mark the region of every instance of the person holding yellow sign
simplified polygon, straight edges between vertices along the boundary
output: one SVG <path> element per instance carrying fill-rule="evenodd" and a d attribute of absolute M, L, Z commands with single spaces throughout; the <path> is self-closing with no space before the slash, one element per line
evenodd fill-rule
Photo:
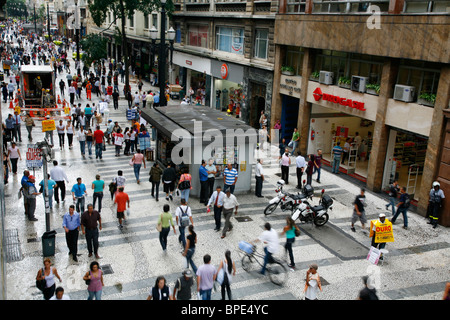
<path fill-rule="evenodd" d="M 386 242 L 394 242 L 392 223 L 386 218 L 384 213 L 379 213 L 379 220 L 371 220 L 370 235 L 368 236 L 372 237 L 371 247 L 372 246 L 376 248 L 381 249 L 385 248 Z M 384 256 L 380 256 L 380 260 L 382 260 Z"/>

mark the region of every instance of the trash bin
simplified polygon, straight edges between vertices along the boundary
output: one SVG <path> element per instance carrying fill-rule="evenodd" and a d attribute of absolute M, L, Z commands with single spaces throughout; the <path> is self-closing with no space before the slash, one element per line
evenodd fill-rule
<path fill-rule="evenodd" d="M 55 253 L 55 238 L 56 232 L 57 231 L 53 230 L 51 231 L 45 232 L 42 237 L 43 255 L 45 257 L 49 256 L 53 256 Z"/>

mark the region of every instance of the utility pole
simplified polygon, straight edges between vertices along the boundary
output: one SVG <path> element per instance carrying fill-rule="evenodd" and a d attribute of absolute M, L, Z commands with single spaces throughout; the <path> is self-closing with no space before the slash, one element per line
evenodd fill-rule
<path fill-rule="evenodd" d="M 48 169 L 47 164 L 52 158 L 52 151 L 46 139 L 42 142 L 38 142 L 36 147 L 40 148 L 41 152 L 42 161 L 43 167 L 44 191 L 45 210 L 46 228 L 46 232 L 50 231 L 50 209 L 49 205 L 48 186 Z"/>
<path fill-rule="evenodd" d="M 50 21 L 49 10 L 49 6 L 47 2 L 47 24 L 48 38 L 50 43 L 52 41 L 50 30 Z"/>

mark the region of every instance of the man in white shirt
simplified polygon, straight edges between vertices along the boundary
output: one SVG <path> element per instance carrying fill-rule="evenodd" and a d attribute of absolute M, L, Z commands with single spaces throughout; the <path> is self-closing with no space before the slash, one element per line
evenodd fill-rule
<path fill-rule="evenodd" d="M 177 225 L 178 225 L 180 234 L 178 239 L 181 244 L 182 242 L 183 248 L 185 248 L 186 244 L 185 233 L 185 229 L 189 224 L 189 220 L 192 225 L 193 225 L 192 213 L 190 207 L 186 206 L 186 201 L 183 197 L 181 200 L 181 205 L 177 208 L 175 213 Z M 186 223 L 185 221 L 184 223 L 185 219 L 189 219 Z"/>
<path fill-rule="evenodd" d="M 255 194 L 256 196 L 261 198 L 263 197 L 261 193 L 262 191 L 264 176 L 262 164 L 262 159 L 257 159 L 257 163 L 255 167 L 255 180 L 256 178 Z"/>
<path fill-rule="evenodd" d="M 65 199 L 66 189 L 65 184 L 65 180 L 68 184 L 69 181 L 66 174 L 63 169 L 59 166 L 58 167 L 58 163 L 55 159 L 53 162 L 54 167 L 50 170 L 50 174 L 52 181 L 53 179 L 56 183 L 56 187 L 54 189 L 54 195 L 55 201 L 59 204 L 58 188 L 60 190 L 61 194 L 61 199 L 64 203 Z"/>
<path fill-rule="evenodd" d="M 223 239 L 226 235 L 226 232 L 232 230 L 233 226 L 230 220 L 231 217 L 233 212 L 233 209 L 235 209 L 235 215 L 237 214 L 237 210 L 239 205 L 235 196 L 231 193 L 230 189 L 227 189 L 226 194 L 226 195 L 223 200 L 223 213 L 225 220 L 225 225 L 223 229 L 221 238 Z"/>
<path fill-rule="evenodd" d="M 64 293 L 64 289 L 61 287 L 57 287 L 55 291 L 54 297 L 53 295 L 50 299 L 51 300 L 71 300 L 69 296 L 65 294 Z"/>
<path fill-rule="evenodd" d="M 303 156 L 302 157 L 300 152 L 297 152 L 298 156 L 296 158 L 296 168 L 297 180 L 297 184 L 296 188 L 299 189 L 303 188 L 302 187 L 302 176 L 305 171 L 307 167 L 307 162 L 306 162 L 304 157 Z"/>
<path fill-rule="evenodd" d="M 214 204 L 214 217 L 216 225 L 215 229 L 213 230 L 218 231 L 219 231 L 221 226 L 221 216 L 223 204 L 224 196 L 225 198 L 225 193 L 221 191 L 221 186 L 219 185 L 216 187 L 216 191 L 214 191 L 209 200 L 207 205 L 208 211 L 209 212 L 211 204 Z"/>
<path fill-rule="evenodd" d="M 265 227 L 265 231 L 263 231 L 259 238 L 254 241 L 255 242 L 261 241 L 262 243 L 267 244 L 263 251 L 265 252 L 264 263 L 262 269 L 260 273 L 264 275 L 266 268 L 267 263 L 268 263 L 273 259 L 272 255 L 277 253 L 279 249 L 279 240 L 277 232 L 272 228 L 271 227 L 270 223 L 267 222 L 264 226 Z"/>

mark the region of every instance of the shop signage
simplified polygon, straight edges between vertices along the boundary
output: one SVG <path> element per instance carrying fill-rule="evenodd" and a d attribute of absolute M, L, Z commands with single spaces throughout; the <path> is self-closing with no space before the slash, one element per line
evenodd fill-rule
<path fill-rule="evenodd" d="M 228 75 L 228 67 L 226 63 L 223 63 L 221 66 L 220 72 L 222 79 L 227 79 Z"/>
<path fill-rule="evenodd" d="M 27 146 L 26 159 L 26 167 L 31 169 L 34 168 L 41 168 L 43 164 L 42 161 L 41 153 L 41 149 L 36 146 L 38 145 L 32 144 L 28 144 Z"/>
<path fill-rule="evenodd" d="M 298 85 L 298 83 L 296 79 L 285 77 L 284 79 L 284 83 L 282 83 L 280 84 L 280 88 L 285 90 L 288 91 L 288 95 L 292 96 L 295 91 L 296 94 L 300 94 L 301 90 L 301 89 Z"/>
<path fill-rule="evenodd" d="M 314 100 L 318 101 L 321 99 L 325 101 L 328 101 L 333 103 L 338 104 L 363 111 L 366 111 L 365 107 L 363 102 L 355 101 L 351 99 L 344 98 L 337 96 L 325 93 L 323 93 L 319 86 L 313 92 Z"/>
<path fill-rule="evenodd" d="M 188 60 L 186 60 L 186 64 L 188 65 L 192 65 L 192 61 Z"/>

